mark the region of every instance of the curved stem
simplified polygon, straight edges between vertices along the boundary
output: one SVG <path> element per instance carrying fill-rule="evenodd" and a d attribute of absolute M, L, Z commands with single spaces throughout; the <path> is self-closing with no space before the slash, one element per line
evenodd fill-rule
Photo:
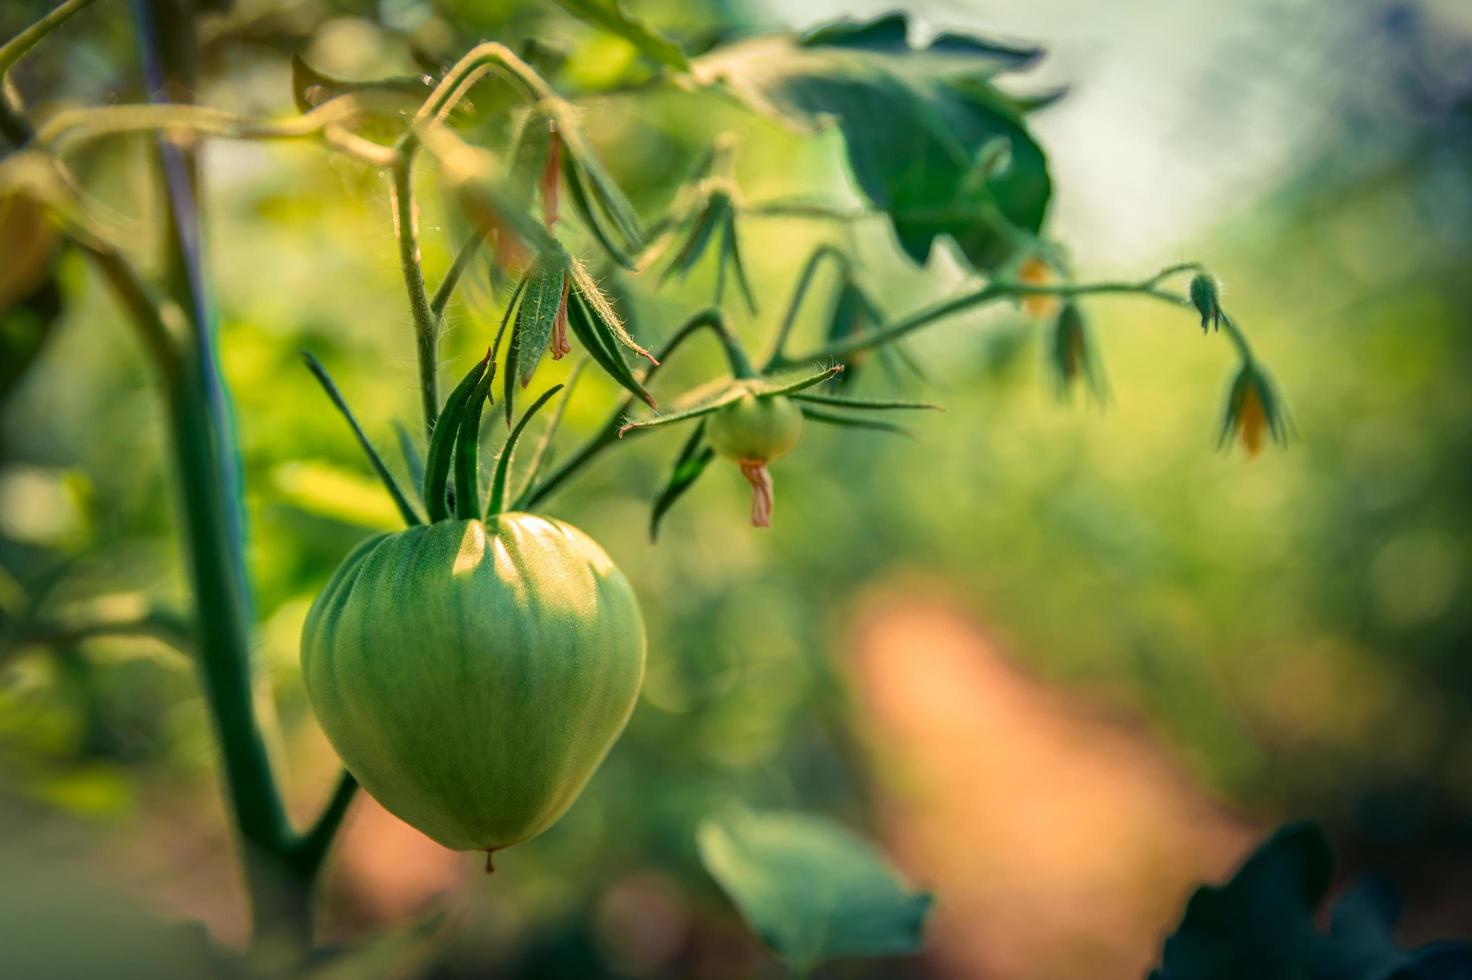
<path fill-rule="evenodd" d="M 767 360 L 769 366 L 783 357 L 784 350 L 803 302 L 820 265 L 825 260 L 831 260 L 841 271 L 848 272 L 853 264 L 847 254 L 833 245 L 825 244 L 815 249 L 801 272 L 783 320 L 773 340 Z"/>
<path fill-rule="evenodd" d="M 977 289 L 926 308 L 878 330 L 833 341 L 800 356 L 774 355 L 764 369 L 769 371 L 809 363 L 827 361 L 893 341 L 947 317 L 1004 299 L 1034 295 L 1047 295 L 1063 297 L 1116 294 L 1145 296 L 1178 306 L 1191 308 L 1189 297 L 1161 288 L 1158 284 L 1165 278 L 1195 267 L 1195 265 L 1178 266 L 1139 282 L 1111 281 L 1091 283 L 1026 283 L 996 279 Z"/>
<path fill-rule="evenodd" d="M 74 15 L 92 4 L 96 0 L 66 0 L 29 27 L 23 30 L 0 46 L 0 76 L 4 75 L 14 64 L 46 36 Z"/>

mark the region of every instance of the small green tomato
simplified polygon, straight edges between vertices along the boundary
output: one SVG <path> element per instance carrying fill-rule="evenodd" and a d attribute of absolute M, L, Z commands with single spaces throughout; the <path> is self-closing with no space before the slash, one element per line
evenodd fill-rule
<path fill-rule="evenodd" d="M 756 527 L 770 527 L 773 504 L 773 485 L 766 464 L 790 453 L 801 439 L 803 423 L 802 411 L 792 400 L 782 396 L 760 397 L 747 393 L 739 400 L 718 410 L 711 415 L 706 431 L 709 442 L 719 455 L 736 461 L 753 490 L 752 525 Z"/>
<path fill-rule="evenodd" d="M 445 520 L 374 538 L 352 551 L 312 606 L 303 629 L 301 660 L 306 689 L 321 725 L 350 772 L 387 809 L 448 848 L 491 852 L 526 840 L 544 831 L 571 805 L 621 732 L 634 707 L 645 664 L 645 629 L 633 589 L 606 553 L 584 533 L 566 523 L 525 513 L 506 513 L 487 520 Z"/>

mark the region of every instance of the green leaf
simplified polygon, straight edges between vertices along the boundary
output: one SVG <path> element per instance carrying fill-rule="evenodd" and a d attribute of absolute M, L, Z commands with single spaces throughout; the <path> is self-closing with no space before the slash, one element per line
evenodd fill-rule
<path fill-rule="evenodd" d="M 1393 937 L 1399 906 L 1386 882 L 1366 878 L 1348 890 L 1334 907 L 1328 935 L 1317 931 L 1314 916 L 1328 889 L 1332 871 L 1329 847 L 1320 829 L 1308 823 L 1294 823 L 1280 828 L 1246 860 L 1227 885 L 1200 887 L 1189 901 L 1180 927 L 1165 943 L 1161 966 L 1151 974 L 1152 980 L 1223 980 L 1252 977 L 1316 980 L 1452 980 L 1472 976 L 1472 943 L 1457 941 L 1433 942 L 1413 950 L 1400 949 Z"/>
<path fill-rule="evenodd" d="M 284 463 L 271 470 L 270 480 L 277 497 L 285 504 L 302 512 L 353 526 L 382 531 L 397 531 L 403 528 L 403 517 L 382 492 L 380 484 L 367 476 L 325 461 L 304 460 Z"/>
<path fill-rule="evenodd" d="M 836 957 L 893 955 L 915 952 L 919 947 L 932 896 L 908 889 L 871 846 L 829 821 L 801 814 L 737 812 L 725 818 L 704 820 L 696 835 L 701 860 L 763 942 L 800 974 Z"/>
<path fill-rule="evenodd" d="M 665 486 L 655 500 L 652 508 L 649 531 L 651 542 L 657 541 L 660 525 L 664 517 L 674 505 L 696 482 L 716 455 L 714 449 L 704 444 L 705 421 L 695 427 L 676 458 L 674 465 Z"/>
<path fill-rule="evenodd" d="M 1179 929 L 1165 942 L 1161 966 L 1152 976 L 1156 980 L 1211 980 L 1248 977 L 1302 977 L 1316 937 L 1313 914 L 1329 887 L 1332 858 L 1323 832 L 1310 823 L 1293 823 L 1280 829 L 1253 853 L 1226 885 L 1201 887 L 1191 897 Z"/>
<path fill-rule="evenodd" d="M 822 27 L 801 38 L 765 37 L 723 48 L 694 61 L 692 71 L 703 84 L 721 84 L 752 108 L 810 129 L 833 119 L 844 135 L 852 171 L 862 192 L 890 218 L 899 243 L 915 262 L 925 263 L 938 236 L 953 237 L 965 257 L 979 270 L 996 269 L 1041 231 L 1052 189 L 1044 153 L 1027 129 L 1024 105 L 997 88 L 990 79 L 1000 72 L 1029 67 L 1039 52 L 962 35 L 943 34 L 922 50 L 907 42 L 908 22 L 903 14 L 891 14 L 866 23 L 846 22 Z M 982 165 L 997 153 L 997 140 L 1006 140 L 1011 164 L 1003 171 L 989 174 Z"/>
<path fill-rule="evenodd" d="M 618 0 L 557 0 L 558 4 L 577 17 L 611 32 L 631 43 L 643 53 L 662 65 L 682 71 L 689 70 L 689 62 L 680 47 L 673 41 L 650 26 L 643 20 L 627 12 Z"/>

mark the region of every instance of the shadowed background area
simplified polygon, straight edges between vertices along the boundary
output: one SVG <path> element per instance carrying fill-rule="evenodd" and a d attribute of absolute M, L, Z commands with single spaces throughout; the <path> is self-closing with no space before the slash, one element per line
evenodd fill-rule
<path fill-rule="evenodd" d="M 1010 306 L 947 321 L 908 343 L 918 374 L 855 361 L 847 391 L 940 401 L 909 440 L 811 427 L 797 453 L 773 465 L 777 508 L 770 533 L 747 527 L 748 488 L 732 465 L 711 470 L 648 542 L 648 510 L 683 436 L 656 433 L 609 454 L 547 508 L 598 539 L 636 586 L 650 627 L 649 674 L 631 725 L 579 803 L 545 836 L 498 856 L 493 878 L 359 798 L 328 874 L 323 929 L 338 944 L 375 937 L 350 976 L 727 978 L 780 975 L 699 865 L 692 832 L 700 818 L 735 804 L 824 812 L 877 840 L 911 880 L 937 893 L 928 949 L 921 957 L 825 967 L 823 977 L 1140 977 L 1156 959 L 1194 884 L 1223 877 L 1272 826 L 1292 816 L 1321 820 L 1335 845 L 1342 876 L 1376 871 L 1400 892 L 1406 942 L 1469 934 L 1472 863 L 1472 384 L 1472 14 L 1459 2 L 1256 0 L 1235 2 L 913 3 L 922 30 L 955 27 L 1038 41 L 1051 53 L 1017 88 L 1071 91 L 1034 120 L 1056 185 L 1050 233 L 1066 245 L 1079 278 L 1139 277 L 1183 258 L 1209 263 L 1286 396 L 1298 437 L 1253 459 L 1214 448 L 1232 361 L 1188 314 L 1124 297 L 1085 303 L 1108 377 L 1108 401 L 1057 399 L 1045 373 L 1041 323 Z M 19 968 L 68 946 L 58 920 L 158 959 L 160 975 L 193 975 L 209 943 L 241 944 L 248 932 L 205 711 L 189 659 L 145 637 L 41 645 L 3 629 L 27 603 L 99 615 L 183 597 L 163 436 L 143 357 L 89 267 L 65 251 L 47 279 L 48 231 L 37 226 L 0 258 L 7 305 L 0 382 L 0 831 L 0 940 Z M 323 357 L 377 443 L 417 412 L 412 345 L 383 180 L 302 145 L 217 143 L 206 150 L 210 268 L 218 287 L 223 358 L 241 430 L 261 705 L 294 816 L 307 819 L 339 769 L 306 704 L 296 662 L 305 610 L 348 548 L 398 519 L 297 356 L 304 347 Z M 643 71 L 630 45 L 527 4 L 243 0 L 209 26 L 207 104 L 265 114 L 292 113 L 288 52 L 342 78 L 415 73 L 415 55 L 553 26 L 569 39 L 561 77 L 587 91 L 609 90 Z M 713 122 L 676 97 L 639 102 L 610 94 L 585 121 L 612 171 L 646 211 L 704 131 L 723 125 L 744 137 L 736 175 L 749 200 L 778 199 L 816 178 L 844 185 L 831 134 L 813 142 L 735 111 Z M 902 258 L 885 228 L 770 217 L 741 226 L 761 312 L 736 319 L 746 337 L 771 334 L 811 248 L 838 239 L 859 255 L 886 315 L 897 317 L 961 288 L 962 273 L 944 248 L 923 270 Z M 67 105 L 139 98 L 125 16 L 102 5 L 25 63 L 17 81 L 33 102 Z M 669 3 L 630 4 L 691 46 L 727 30 L 794 28 L 892 5 Z M 125 138 L 86 154 L 86 175 L 114 232 L 145 249 L 156 232 L 144 143 Z M 459 375 L 484 348 L 501 308 L 481 265 L 451 313 L 444 375 Z M 709 268 L 628 311 L 640 339 L 658 341 L 711 293 Z M 446 266 L 459 227 L 432 191 L 424 196 L 425 265 Z M 586 433 L 603 421 L 614 387 L 586 378 L 566 424 Z M 663 380 L 667 393 L 717 370 L 715 352 Z M 0 11 L 5 37 L 50 5 L 27 0 Z M 829 296 L 821 282 L 797 329 L 816 338 Z M 568 361 L 542 366 L 537 385 L 565 379 Z M 105 964 L 77 945 L 75 974 Z"/>

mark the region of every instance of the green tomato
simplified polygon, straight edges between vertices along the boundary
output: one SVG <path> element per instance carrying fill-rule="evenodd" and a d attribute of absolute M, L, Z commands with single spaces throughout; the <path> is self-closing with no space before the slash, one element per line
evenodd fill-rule
<path fill-rule="evenodd" d="M 757 397 L 748 393 L 739 400 L 718 410 L 711 415 L 706 432 L 709 442 L 719 455 L 735 460 L 768 462 L 785 456 L 795 448 L 802 435 L 803 418 L 799 407 L 788 398 L 781 396 Z"/>
<path fill-rule="evenodd" d="M 559 521 L 524 513 L 507 513 L 490 520 L 447 520 L 373 538 L 351 553 L 313 604 L 302 632 L 301 661 L 307 694 L 329 740 L 359 783 L 391 812 L 450 849 L 493 851 L 537 836 L 565 813 L 607 753 L 633 711 L 645 667 L 645 628 L 633 589 L 606 553 L 582 531 Z"/>

